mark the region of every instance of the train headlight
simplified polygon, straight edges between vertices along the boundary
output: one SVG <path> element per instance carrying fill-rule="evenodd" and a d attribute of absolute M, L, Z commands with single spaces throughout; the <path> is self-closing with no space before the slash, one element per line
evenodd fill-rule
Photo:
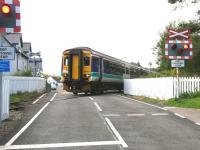
<path fill-rule="evenodd" d="M 69 71 L 67 70 L 63 70 L 63 73 L 67 73 L 67 75 Z"/>
<path fill-rule="evenodd" d="M 84 74 L 84 77 L 89 78 L 91 75 L 92 74 Z"/>
<path fill-rule="evenodd" d="M 86 74 L 86 77 L 90 77 L 90 74 Z"/>

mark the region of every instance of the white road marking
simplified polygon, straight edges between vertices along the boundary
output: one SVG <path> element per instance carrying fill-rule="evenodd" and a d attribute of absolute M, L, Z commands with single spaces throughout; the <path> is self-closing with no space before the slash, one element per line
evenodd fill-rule
<path fill-rule="evenodd" d="M 51 98 L 50 102 L 52 102 L 55 98 L 57 94 L 56 92 L 52 98 Z"/>
<path fill-rule="evenodd" d="M 5 144 L 5 146 L 9 146 L 23 133 L 35 120 L 42 112 L 50 103 L 51 102 L 47 102 L 39 111 L 25 126 L 15 135 Z"/>
<path fill-rule="evenodd" d="M 44 94 L 37 99 L 31 104 L 34 104 L 38 102 L 38 101 L 46 95 L 46 93 Z"/>
<path fill-rule="evenodd" d="M 122 146 L 127 148 L 128 146 L 123 139 L 119 133 L 115 128 L 114 126 L 108 118 L 105 118 L 105 119 L 107 123 L 111 129 L 112 131 L 115 135 L 119 141 Z"/>
<path fill-rule="evenodd" d="M 102 110 L 99 105 L 95 102 L 94 103 L 95 105 L 100 112 L 102 111 Z"/>
<path fill-rule="evenodd" d="M 93 101 L 94 99 L 95 98 L 89 97 L 89 99 Z"/>
<path fill-rule="evenodd" d="M 87 142 L 71 143 L 60 143 L 44 144 L 40 144 L 24 145 L 17 145 L 5 146 L 2 148 L 7 149 L 34 149 L 49 148 L 56 148 L 71 147 L 87 146 L 99 146 L 103 145 L 101 146 L 106 145 L 118 145 L 122 144 L 118 141 L 98 141 L 96 142 Z"/>
<path fill-rule="evenodd" d="M 107 117 L 119 117 L 121 115 L 119 114 L 105 114 L 102 116 Z"/>
<path fill-rule="evenodd" d="M 167 113 L 154 113 L 156 114 L 152 114 L 152 116 L 167 116 L 169 114 Z"/>
<path fill-rule="evenodd" d="M 126 99 L 132 100 L 137 102 L 140 103 L 150 106 L 163 110 L 165 110 L 166 112 L 167 109 L 161 107 L 151 104 L 137 100 L 123 96 L 119 95 L 116 95 L 122 97 Z"/>
<path fill-rule="evenodd" d="M 22 129 L 9 140 L 5 145 L 5 146 L 9 146 L 23 133 L 35 120 L 43 111 L 50 103 L 51 102 L 47 102 L 34 116 Z M 55 97 L 57 93 L 56 92 L 50 101 L 52 100 L 52 102 Z"/>
<path fill-rule="evenodd" d="M 129 116 L 144 116 L 146 114 L 126 114 Z"/>
<path fill-rule="evenodd" d="M 200 126 L 200 123 L 197 123 L 195 124 Z"/>
<path fill-rule="evenodd" d="M 185 118 L 187 117 L 181 115 L 177 113 L 174 114 L 179 117 L 184 119 Z"/>

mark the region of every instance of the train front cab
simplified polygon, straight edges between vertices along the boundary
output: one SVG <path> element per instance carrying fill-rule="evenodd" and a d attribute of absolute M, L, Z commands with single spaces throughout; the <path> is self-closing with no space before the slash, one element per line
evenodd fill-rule
<path fill-rule="evenodd" d="M 72 50 L 68 50 L 64 52 L 63 57 L 63 83 L 63 89 L 67 91 L 72 92 L 75 94 L 82 92 L 88 93 L 87 92 L 91 91 L 89 81 L 91 74 L 91 52 L 87 50 L 78 49 L 74 49 Z"/>

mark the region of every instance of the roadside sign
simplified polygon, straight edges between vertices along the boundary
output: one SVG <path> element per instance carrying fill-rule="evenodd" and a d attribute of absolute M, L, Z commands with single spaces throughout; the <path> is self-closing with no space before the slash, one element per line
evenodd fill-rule
<path fill-rule="evenodd" d="M 179 68 L 180 67 L 185 67 L 185 61 L 183 60 L 171 60 L 171 67 Z"/>
<path fill-rule="evenodd" d="M 0 61 L 0 72 L 10 72 L 10 61 Z"/>
<path fill-rule="evenodd" d="M 15 56 L 14 47 L 0 47 L 0 60 L 14 60 Z"/>

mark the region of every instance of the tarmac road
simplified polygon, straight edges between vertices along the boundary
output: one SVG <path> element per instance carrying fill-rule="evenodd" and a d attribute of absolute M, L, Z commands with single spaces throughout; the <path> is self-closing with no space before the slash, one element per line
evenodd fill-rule
<path fill-rule="evenodd" d="M 7 139 L 1 149 L 40 149 L 77 150 L 159 150 L 200 150 L 200 126 L 197 125 L 186 119 L 176 115 L 162 108 L 144 103 L 128 99 L 117 94 L 108 94 L 92 96 L 86 96 L 82 95 L 78 96 L 74 96 L 69 93 L 65 93 L 61 91 L 57 93 L 50 93 L 36 103 L 31 105 L 29 110 L 34 110 L 32 114 L 30 113 L 19 129 L 14 132 Z"/>

